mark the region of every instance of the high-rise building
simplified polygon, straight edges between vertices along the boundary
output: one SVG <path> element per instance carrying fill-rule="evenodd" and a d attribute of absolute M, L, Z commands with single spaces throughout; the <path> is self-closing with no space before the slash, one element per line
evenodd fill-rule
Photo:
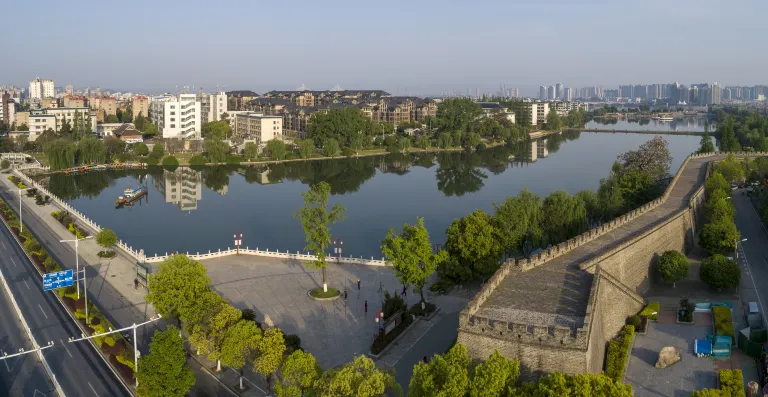
<path fill-rule="evenodd" d="M 15 113 L 16 115 L 16 102 L 14 102 L 11 96 L 8 92 L 3 92 L 0 96 L 0 121 L 10 127 L 16 120 Z"/>
<path fill-rule="evenodd" d="M 677 99 L 678 103 L 682 104 L 686 104 L 690 103 L 691 97 L 691 92 L 690 88 L 684 85 L 679 85 L 677 88 L 678 95 Z"/>
<path fill-rule="evenodd" d="M 661 98 L 661 93 L 662 89 L 661 84 L 651 84 L 647 86 L 647 99 L 652 101 L 653 100 Z"/>
<path fill-rule="evenodd" d="M 556 97 L 552 99 L 562 99 L 563 97 L 563 84 L 561 83 L 556 83 L 555 88 L 556 89 L 555 96 Z"/>
<path fill-rule="evenodd" d="M 205 123 L 213 121 L 217 121 L 221 120 L 223 114 L 227 112 L 227 96 L 224 92 L 220 92 L 213 94 L 207 94 L 201 92 L 198 96 L 198 100 L 201 104 L 201 123 Z"/>
<path fill-rule="evenodd" d="M 145 96 L 137 95 L 132 98 L 132 103 L 131 107 L 132 111 L 132 117 L 134 121 L 140 114 L 145 118 L 149 117 L 149 102 L 150 104 L 149 98 Z"/>
<path fill-rule="evenodd" d="M 570 87 L 566 87 L 568 88 L 565 88 L 562 97 L 562 99 L 566 101 L 570 101 L 574 98 L 572 98 L 573 95 L 572 90 Z"/>
<path fill-rule="evenodd" d="M 152 122 L 156 125 L 163 138 L 194 139 L 199 139 L 201 130 L 201 104 L 198 102 L 195 94 L 177 94 L 179 95 L 160 96 L 152 98 L 150 104 Z"/>
<path fill-rule="evenodd" d="M 721 88 L 718 83 L 719 82 L 715 82 L 712 86 L 712 99 L 711 103 L 716 105 L 721 103 Z"/>
<path fill-rule="evenodd" d="M 539 99 L 542 100 L 547 100 L 547 87 L 542 85 L 539 90 Z"/>
<path fill-rule="evenodd" d="M 647 86 L 645 85 L 634 85 L 633 88 L 633 94 L 632 98 L 648 99 L 647 98 Z"/>
<path fill-rule="evenodd" d="M 34 80 L 30 82 L 29 95 L 30 100 L 41 100 L 44 98 L 51 98 L 55 97 L 55 93 L 54 84 L 53 80 L 41 80 L 39 77 Z"/>
<path fill-rule="evenodd" d="M 547 99 L 550 100 L 555 100 L 556 98 L 556 90 L 555 86 L 549 86 L 548 91 Z"/>
<path fill-rule="evenodd" d="M 624 98 L 634 98 L 633 90 L 633 86 L 631 85 L 621 85 L 623 86 L 619 86 L 619 97 Z"/>

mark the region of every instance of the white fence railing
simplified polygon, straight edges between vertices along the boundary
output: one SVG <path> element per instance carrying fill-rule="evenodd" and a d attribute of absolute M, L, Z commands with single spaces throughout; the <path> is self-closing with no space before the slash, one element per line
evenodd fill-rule
<path fill-rule="evenodd" d="M 41 194 L 49 196 L 54 203 L 81 222 L 89 227 L 96 233 L 100 232 L 103 228 L 67 203 L 56 196 L 39 184 L 31 179 L 21 172 L 15 172 L 15 175 L 19 177 L 27 186 L 36 188 Z M 274 251 L 266 250 L 263 251 L 258 249 L 252 250 L 247 248 L 239 250 L 240 254 L 268 257 L 302 260 L 316 260 L 316 255 Z M 116 245 L 134 260 L 139 263 L 152 263 L 161 262 L 171 256 L 167 253 L 163 255 L 146 256 L 143 249 L 135 249 L 121 240 Z M 380 261 L 373 258 L 369 259 L 352 257 L 336 257 L 328 256 L 328 261 L 340 263 L 359 264 L 375 266 L 385 266 L 386 264 L 383 258 Z M 198 260 L 222 257 L 237 254 L 237 250 L 228 248 L 227 250 L 220 250 L 213 252 L 192 254 L 187 251 L 187 255 L 192 259 Z"/>

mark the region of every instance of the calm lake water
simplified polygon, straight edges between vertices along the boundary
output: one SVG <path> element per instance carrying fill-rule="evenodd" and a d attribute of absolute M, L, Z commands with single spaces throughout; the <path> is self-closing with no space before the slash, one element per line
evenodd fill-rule
<path fill-rule="evenodd" d="M 326 180 L 332 187 L 331 203 L 344 203 L 348 219 L 331 227 L 335 238 L 343 239 L 343 255 L 380 257 L 380 242 L 389 228 L 400 229 L 404 223 L 414 223 L 417 217 L 424 217 L 434 243 L 443 243 L 445 230 L 452 221 L 477 209 L 493 211 L 493 204 L 526 188 L 542 196 L 559 189 L 574 193 L 584 189 L 597 189 L 600 179 L 606 176 L 618 154 L 634 149 L 653 137 L 644 134 L 569 133 L 510 147 L 499 147 L 472 153 L 451 153 L 377 156 L 356 159 L 298 162 L 256 167 L 209 167 L 199 170 L 180 168 L 172 172 L 158 167 L 140 171 L 106 171 L 74 176 L 53 175 L 44 179 L 51 191 L 103 226 L 114 230 L 121 239 L 150 255 L 174 251 L 205 252 L 233 246 L 233 232 L 243 233 L 243 246 L 294 251 L 303 249 L 305 243 L 300 222 L 291 215 L 303 205 L 301 194 L 311 184 Z M 698 148 L 699 136 L 666 136 L 673 158 L 670 172 L 675 173 L 685 157 Z M 131 207 L 115 209 L 115 200 L 127 187 L 136 187 L 141 179 L 147 182 L 149 193 L 145 199 Z"/>
<path fill-rule="evenodd" d="M 596 119 L 588 122 L 585 127 L 589 129 L 610 129 L 636 131 L 642 130 L 661 131 L 704 131 L 705 118 L 687 117 L 667 122 L 663 122 L 651 119 L 636 119 L 632 120 L 620 119 Z M 710 121 L 710 131 L 714 131 L 714 124 Z"/>

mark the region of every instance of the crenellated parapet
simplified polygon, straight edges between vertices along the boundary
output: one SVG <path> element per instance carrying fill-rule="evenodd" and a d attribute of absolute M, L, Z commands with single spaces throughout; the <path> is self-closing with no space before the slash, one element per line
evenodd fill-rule
<path fill-rule="evenodd" d="M 512 321 L 501 321 L 479 316 L 468 316 L 463 313 L 460 317 L 460 329 L 465 332 L 519 343 L 562 348 L 586 350 L 588 346 L 588 331 L 585 326 L 574 331 L 570 327 L 558 326 L 546 326 L 529 324 Z"/>

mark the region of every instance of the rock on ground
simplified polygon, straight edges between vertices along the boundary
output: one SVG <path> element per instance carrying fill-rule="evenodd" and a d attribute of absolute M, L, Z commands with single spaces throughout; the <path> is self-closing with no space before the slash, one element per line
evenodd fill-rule
<path fill-rule="evenodd" d="M 674 347 L 668 346 L 662 349 L 659 355 L 657 362 L 655 365 L 656 368 L 662 369 L 672 365 L 680 361 L 681 357 Z"/>

